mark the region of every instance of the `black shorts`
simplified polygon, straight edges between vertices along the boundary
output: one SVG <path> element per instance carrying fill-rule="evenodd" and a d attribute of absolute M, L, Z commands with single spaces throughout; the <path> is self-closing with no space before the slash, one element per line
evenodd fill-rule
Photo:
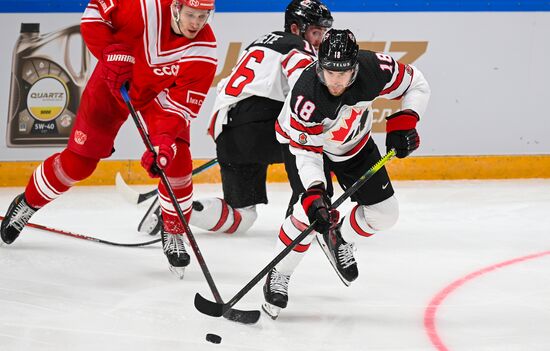
<path fill-rule="evenodd" d="M 240 102 L 228 112 L 228 123 L 223 127 L 222 131 L 216 140 L 216 146 L 217 156 L 220 163 L 233 164 L 261 164 L 266 165 L 283 162 L 282 155 L 282 147 L 277 141 L 275 135 L 275 122 L 282 107 L 283 103 L 281 102 L 259 97 L 251 97 Z"/>
<path fill-rule="evenodd" d="M 266 177 L 268 164 L 283 163 L 282 147 L 275 138 L 275 121 L 284 103 L 260 97 L 250 97 L 240 102 L 228 112 L 228 122 L 223 128 L 221 133 L 216 140 L 216 149 L 221 171 L 223 192 L 225 201 L 234 208 L 239 208 L 267 202 Z"/>
<path fill-rule="evenodd" d="M 372 139 L 370 139 L 360 152 L 351 159 L 341 162 L 334 162 L 330 160 L 324 154 L 324 169 L 327 186 L 327 192 L 332 198 L 333 192 L 333 187 L 330 175 L 331 171 L 335 174 L 338 182 L 343 190 L 349 188 L 381 158 L 378 148 Z M 394 191 L 388 174 L 385 167 L 382 167 L 360 188 L 351 196 L 351 200 L 362 205 L 370 205 L 378 203 L 387 199 L 393 195 Z M 285 159 L 285 166 L 293 192 L 292 199 L 293 203 L 297 202 L 300 194 L 305 191 L 297 170 L 295 157 L 289 150 L 289 146 L 285 145 L 283 155 Z"/>

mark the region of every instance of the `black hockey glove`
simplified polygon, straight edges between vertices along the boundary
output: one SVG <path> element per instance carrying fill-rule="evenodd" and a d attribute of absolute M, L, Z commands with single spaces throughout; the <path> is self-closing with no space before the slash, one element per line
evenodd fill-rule
<path fill-rule="evenodd" d="M 396 156 L 399 158 L 404 158 L 410 154 L 420 146 L 420 139 L 415 127 L 419 119 L 418 114 L 412 110 L 403 110 L 387 117 L 386 132 L 387 132 L 386 139 L 386 144 L 387 152 L 393 148 L 396 150 Z"/>
<path fill-rule="evenodd" d="M 301 203 L 308 218 L 310 223 L 316 222 L 314 229 L 316 231 L 323 234 L 327 232 L 333 224 L 338 222 L 339 215 L 337 210 L 330 210 L 331 203 L 330 199 L 327 195 L 323 185 L 314 185 L 303 193 L 301 199 Z"/>

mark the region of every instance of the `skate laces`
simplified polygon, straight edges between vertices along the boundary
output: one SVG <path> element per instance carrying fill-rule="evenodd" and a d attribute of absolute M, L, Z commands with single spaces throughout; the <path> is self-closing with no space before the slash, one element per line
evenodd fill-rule
<path fill-rule="evenodd" d="M 174 234 L 168 233 L 162 233 L 165 237 L 164 246 L 163 244 L 163 249 L 166 253 L 179 255 L 185 253 L 186 253 L 185 247 L 183 241 L 183 235 Z"/>
<path fill-rule="evenodd" d="M 340 245 L 338 249 L 338 258 L 341 264 L 344 269 L 356 264 L 356 262 L 354 258 L 353 253 L 356 249 L 354 243 L 345 243 L 341 245 Z"/>
<path fill-rule="evenodd" d="M 273 271 L 270 278 L 270 288 L 273 292 L 278 293 L 279 293 L 286 296 L 287 294 L 290 275 L 286 275 L 281 273 L 276 270 L 273 270 Z"/>
<path fill-rule="evenodd" d="M 24 199 L 20 199 L 22 200 L 17 204 L 11 217 L 9 221 L 9 225 L 15 228 L 20 232 L 28 222 L 32 216 L 36 211 L 25 203 Z"/>

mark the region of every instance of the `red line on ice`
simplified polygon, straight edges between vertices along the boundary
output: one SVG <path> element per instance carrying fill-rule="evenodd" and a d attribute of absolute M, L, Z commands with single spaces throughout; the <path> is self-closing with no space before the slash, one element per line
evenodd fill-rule
<path fill-rule="evenodd" d="M 437 310 L 444 300 L 454 291 L 466 283 L 487 273 L 515 264 L 549 255 L 550 255 L 550 251 L 545 251 L 543 252 L 529 255 L 509 260 L 486 267 L 462 277 L 448 285 L 434 296 L 426 308 L 424 315 L 424 328 L 435 348 L 440 351 L 447 351 L 449 350 L 443 342 L 438 334 L 436 326 L 436 316 Z"/>

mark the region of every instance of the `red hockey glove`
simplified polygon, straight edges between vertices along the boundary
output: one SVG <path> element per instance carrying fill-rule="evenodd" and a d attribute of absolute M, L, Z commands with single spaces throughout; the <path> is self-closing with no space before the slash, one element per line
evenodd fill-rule
<path fill-rule="evenodd" d="M 115 97 L 120 97 L 120 90 L 121 86 L 132 79 L 133 67 L 135 63 L 135 59 L 133 55 L 130 47 L 124 44 L 111 44 L 104 49 L 101 63 L 102 65 L 102 77 Z"/>
<path fill-rule="evenodd" d="M 150 138 L 157 154 L 156 161 L 155 156 L 150 150 L 145 151 L 141 159 L 141 164 L 144 169 L 146 169 L 150 177 L 154 178 L 158 178 L 160 174 L 158 170 L 163 170 L 168 167 L 176 154 L 177 148 L 173 139 L 165 135 L 155 136 Z"/>
<path fill-rule="evenodd" d="M 399 158 L 404 158 L 410 154 L 420 146 L 420 139 L 415 127 L 419 119 L 418 114 L 412 110 L 403 110 L 391 115 L 387 117 L 386 132 L 387 132 L 386 139 L 386 144 L 387 152 L 393 148 L 396 150 L 396 156 Z"/>
<path fill-rule="evenodd" d="M 339 217 L 339 211 L 330 208 L 331 204 L 330 199 L 327 195 L 323 185 L 314 185 L 307 190 L 302 194 L 301 201 L 304 210 L 308 217 L 310 223 L 316 220 L 317 221 L 313 229 L 319 233 L 326 233 L 334 225 L 338 223 Z"/>

